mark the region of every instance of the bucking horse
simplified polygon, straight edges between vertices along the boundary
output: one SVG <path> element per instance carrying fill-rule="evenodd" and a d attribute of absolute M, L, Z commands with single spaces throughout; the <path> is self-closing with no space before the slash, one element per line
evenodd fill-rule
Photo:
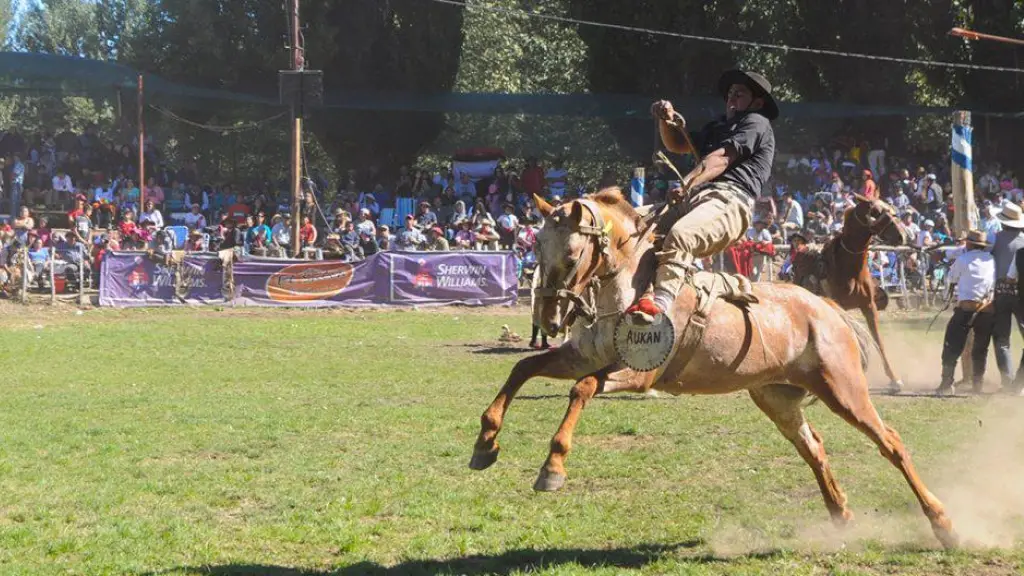
<path fill-rule="evenodd" d="M 911 239 L 891 206 L 856 194 L 856 204 L 845 212 L 842 231 L 830 238 L 818 249 L 813 249 L 801 259 L 793 258 L 793 281 L 819 295 L 832 299 L 846 310 L 861 310 L 880 354 L 886 374 L 890 378 L 889 392 L 899 392 L 903 386 L 886 353 L 879 331 L 879 312 L 888 305 L 888 296 L 872 277 L 868 264 L 868 253 L 872 240 L 876 237 L 889 246 L 903 246 Z"/>
<path fill-rule="evenodd" d="M 571 324 L 571 338 L 559 347 L 518 361 L 501 390 L 481 417 L 481 428 L 469 466 L 480 471 L 493 465 L 499 456 L 498 435 L 511 402 L 526 381 L 536 377 L 574 380 L 566 413 L 550 443 L 549 453 L 533 487 L 539 491 L 558 491 L 567 480 L 565 463 L 572 447 L 574 430 L 585 406 L 597 394 L 657 390 L 672 394 L 724 394 L 745 390 L 812 469 L 833 522 L 842 527 L 854 517 L 829 464 L 821 435 L 806 421 L 802 407 L 809 396 L 817 398 L 842 419 L 866 435 L 904 476 L 942 546 L 953 547 L 959 541 L 942 503 L 928 489 L 919 476 L 898 433 L 883 422 L 872 403 L 865 373 L 871 336 L 841 307 L 794 284 L 754 284 L 752 292 L 756 302 L 719 299 L 713 286 L 724 284 L 721 275 L 697 271 L 667 313 L 673 326 L 684 328 L 673 332 L 670 353 L 658 368 L 642 372 L 625 366 L 614 341 L 625 310 L 635 301 L 652 277 L 655 239 L 645 221 L 617 189 L 607 189 L 556 208 L 536 196 L 535 201 L 545 221 L 536 241 L 542 285 L 535 298 L 534 322 L 552 336 Z"/>

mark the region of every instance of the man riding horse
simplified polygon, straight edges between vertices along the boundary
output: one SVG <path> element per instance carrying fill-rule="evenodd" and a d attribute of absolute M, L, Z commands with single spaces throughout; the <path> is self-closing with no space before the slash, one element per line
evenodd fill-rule
<path fill-rule="evenodd" d="M 661 231 L 670 226 L 657 256 L 659 263 L 653 287 L 625 312 L 636 321 L 649 324 L 669 309 L 694 269 L 692 261 L 720 253 L 733 243 L 743 239 L 751 223 L 755 200 L 769 179 L 775 153 L 775 138 L 770 122 L 778 117 L 778 107 L 771 93 L 772 86 L 761 74 L 731 69 L 723 74 L 718 83 L 718 91 L 725 100 L 725 115 L 706 125 L 697 136 L 696 150 L 691 146 L 689 137 L 685 134 L 686 122 L 669 101 L 658 101 L 651 110 L 659 121 L 659 131 L 666 149 L 678 154 L 700 153 L 701 161 L 671 193 L 674 205 L 658 224 Z"/>

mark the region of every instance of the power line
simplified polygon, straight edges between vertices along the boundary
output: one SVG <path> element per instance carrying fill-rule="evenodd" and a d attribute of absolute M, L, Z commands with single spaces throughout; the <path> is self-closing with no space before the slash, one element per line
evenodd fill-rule
<path fill-rule="evenodd" d="M 250 123 L 232 126 L 220 126 L 198 123 L 179 116 L 169 110 L 153 105 L 148 105 L 148 107 L 161 114 L 173 120 L 196 128 L 218 133 L 229 133 L 240 132 L 260 128 L 264 125 L 280 118 L 288 114 L 287 111 L 279 113 L 268 118 Z"/>
<path fill-rule="evenodd" d="M 848 52 L 826 49 L 818 49 L 696 35 L 624 25 L 584 20 L 563 16 L 541 13 L 531 10 L 517 10 L 475 3 L 471 4 L 466 0 L 427 0 L 432 2 L 465 8 L 471 10 L 478 10 L 515 16 L 522 16 L 570 24 L 581 25 L 689 40 L 708 42 L 788 52 L 852 58 L 916 65 L 929 67 L 1017 73 L 1024 74 L 1024 69 L 954 62 L 925 60 Z"/>

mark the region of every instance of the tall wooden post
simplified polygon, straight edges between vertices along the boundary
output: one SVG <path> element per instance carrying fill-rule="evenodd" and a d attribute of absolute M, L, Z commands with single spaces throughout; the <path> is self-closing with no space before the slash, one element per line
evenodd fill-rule
<path fill-rule="evenodd" d="M 971 113 L 967 111 L 956 111 L 953 116 L 952 145 L 951 155 L 952 159 L 951 171 L 954 213 L 953 229 L 954 235 L 959 235 L 976 228 L 978 224 L 977 208 L 974 199 L 974 193 L 972 167 L 972 138 Z"/>
<path fill-rule="evenodd" d="M 969 111 L 956 111 L 953 116 L 951 159 L 951 172 L 954 210 L 953 233 L 957 236 L 977 228 L 978 222 L 977 207 L 975 203 L 972 170 L 972 138 L 971 115 Z M 971 384 L 973 376 L 973 361 L 971 353 L 975 336 L 972 329 L 968 337 L 964 352 L 961 356 L 962 378 L 963 385 Z"/>
<path fill-rule="evenodd" d="M 138 74 L 137 101 L 137 125 L 139 145 L 138 146 L 138 184 L 140 192 L 139 209 L 140 214 L 145 208 L 145 142 L 145 133 L 143 119 L 144 91 L 143 74 Z"/>
<path fill-rule="evenodd" d="M 300 94 L 292 100 L 291 109 L 292 128 L 291 157 L 291 182 L 293 226 L 292 235 L 293 257 L 299 257 L 301 252 L 301 241 L 299 235 L 302 223 L 302 218 L 300 213 L 302 190 L 301 182 L 302 162 L 302 96 L 300 88 Z M 292 69 L 296 71 L 302 71 L 305 67 L 301 36 L 300 35 L 299 0 L 290 0 L 291 13 L 290 17 L 291 39 Z M 302 85 L 302 78 L 300 77 L 300 86 Z"/>

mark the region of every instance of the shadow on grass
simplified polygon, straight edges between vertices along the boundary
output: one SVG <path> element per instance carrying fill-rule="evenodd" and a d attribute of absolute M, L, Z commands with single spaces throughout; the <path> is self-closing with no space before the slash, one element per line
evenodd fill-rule
<path fill-rule="evenodd" d="M 180 567 L 154 572 L 143 573 L 138 576 L 169 576 L 179 574 L 197 574 L 213 576 L 430 576 L 445 574 L 476 576 L 487 574 L 506 575 L 516 572 L 531 572 L 570 564 L 588 568 L 605 568 L 638 569 L 664 559 L 672 559 L 684 564 L 704 564 L 735 561 L 740 558 L 751 559 L 770 559 L 782 556 L 782 551 L 769 551 L 727 558 L 711 555 L 675 556 L 676 552 L 697 548 L 705 543 L 700 540 L 692 540 L 670 545 L 642 545 L 625 548 L 599 549 L 549 549 L 545 550 L 525 549 L 511 550 L 497 555 L 479 555 L 443 560 L 412 560 L 388 567 L 372 562 L 362 562 L 332 570 L 306 570 L 279 566 L 234 564 Z"/>
<path fill-rule="evenodd" d="M 650 396 L 639 394 L 609 394 L 607 395 L 600 395 L 592 397 L 594 401 L 636 402 L 657 401 L 679 401 L 678 397 L 666 395 Z M 532 401 L 558 399 L 559 400 L 568 400 L 568 390 L 563 394 L 552 394 L 520 395 L 515 397 L 515 401 Z"/>

